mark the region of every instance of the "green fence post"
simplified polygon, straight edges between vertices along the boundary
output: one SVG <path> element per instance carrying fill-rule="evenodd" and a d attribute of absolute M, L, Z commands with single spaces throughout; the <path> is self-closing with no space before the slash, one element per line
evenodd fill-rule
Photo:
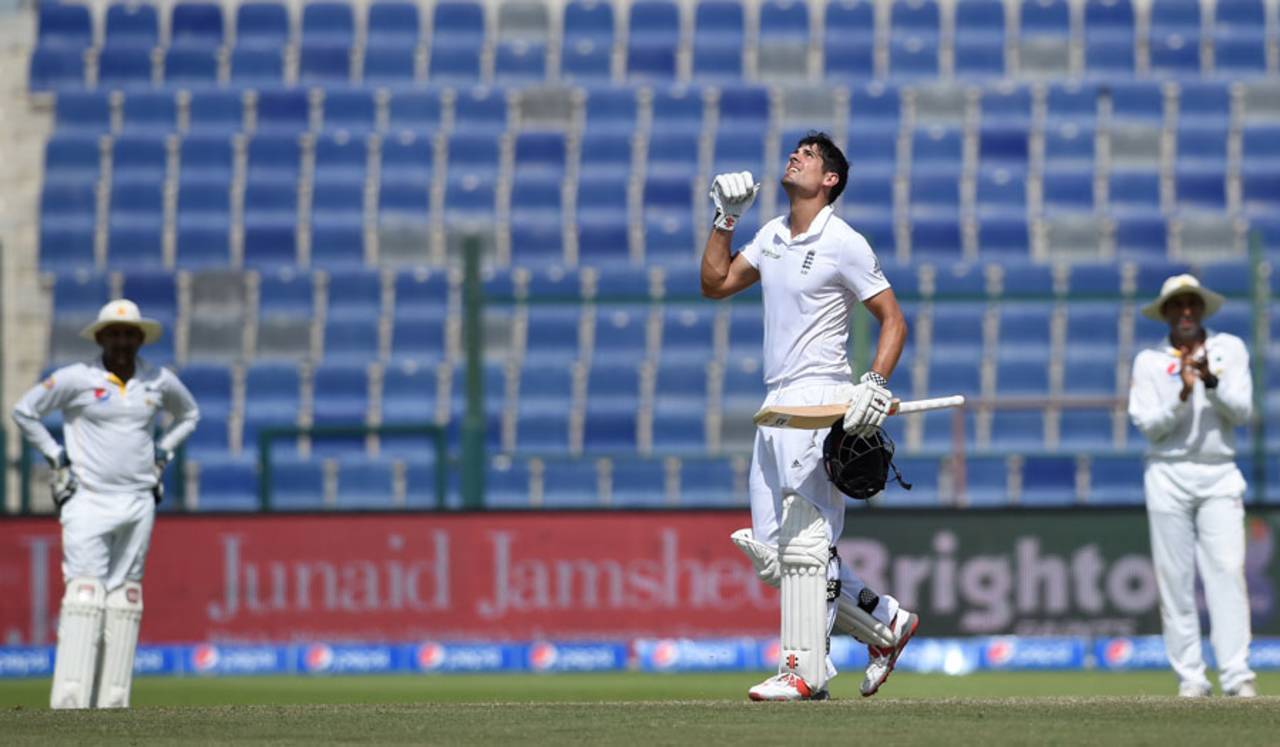
<path fill-rule="evenodd" d="M 259 510 L 265 513 L 270 511 L 271 498 L 270 494 L 271 476 L 271 440 L 274 434 L 273 429 L 263 429 L 258 436 L 258 488 Z"/>
<path fill-rule="evenodd" d="M 466 347 L 466 383 L 467 405 L 461 429 L 462 461 L 461 489 L 464 506 L 473 511 L 484 507 L 484 458 L 485 434 L 483 361 L 484 341 L 482 317 L 483 303 L 480 275 L 480 242 L 476 236 L 468 236 L 464 243 L 463 336 Z"/>
<path fill-rule="evenodd" d="M 1252 341 L 1253 416 L 1250 426 L 1252 440 L 1253 474 L 1249 477 L 1254 485 L 1254 493 L 1258 502 L 1268 501 L 1266 473 L 1266 443 L 1265 392 L 1266 376 L 1267 324 L 1269 289 L 1269 273 L 1277 270 L 1263 259 L 1261 235 L 1255 230 L 1250 236 L 1250 276 L 1254 280 L 1251 296 L 1253 330 Z"/>

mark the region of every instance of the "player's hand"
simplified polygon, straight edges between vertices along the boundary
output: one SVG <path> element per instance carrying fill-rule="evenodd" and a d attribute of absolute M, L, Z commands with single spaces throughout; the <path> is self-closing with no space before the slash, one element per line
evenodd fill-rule
<path fill-rule="evenodd" d="M 60 514 L 63 507 L 74 495 L 78 487 L 78 482 L 71 468 L 71 463 L 64 449 L 56 459 L 50 462 L 51 471 L 51 481 L 50 486 L 52 499 L 58 513 Z"/>
<path fill-rule="evenodd" d="M 164 495 L 164 472 L 167 465 L 172 459 L 173 453 L 170 451 L 157 446 L 155 448 L 155 461 L 154 459 L 156 478 L 156 483 L 152 491 L 154 500 L 157 505 L 162 502 Z"/>
<path fill-rule="evenodd" d="M 713 180 L 710 194 L 717 211 L 714 223 L 715 228 L 727 231 L 733 231 L 739 218 L 750 206 L 754 200 L 760 187 L 755 181 L 751 173 L 747 171 L 717 175 Z"/>
<path fill-rule="evenodd" d="M 868 435 L 883 423 L 889 412 L 892 396 L 885 380 L 881 375 L 873 371 L 868 371 L 861 377 L 860 382 L 853 389 L 850 403 L 846 411 L 843 423 L 844 431 L 854 435 Z"/>
<path fill-rule="evenodd" d="M 1207 356 L 1205 356 L 1202 363 L 1196 359 L 1203 350 L 1203 347 L 1181 346 L 1181 355 L 1180 376 L 1182 384 L 1182 389 L 1179 396 L 1184 401 L 1189 397 L 1197 381 L 1201 376 L 1201 366 L 1207 373 Z"/>

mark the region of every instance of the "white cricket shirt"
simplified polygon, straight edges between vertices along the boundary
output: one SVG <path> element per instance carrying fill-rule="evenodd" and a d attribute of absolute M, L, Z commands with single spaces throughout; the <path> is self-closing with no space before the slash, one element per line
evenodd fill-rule
<path fill-rule="evenodd" d="M 807 379 L 848 381 L 852 377 L 847 352 L 851 304 L 867 300 L 890 287 L 868 242 L 827 206 L 816 215 L 808 231 L 792 238 L 787 214 L 767 222 L 741 252 L 761 275 L 764 316 L 763 375 L 767 389 L 794 385 Z"/>
<path fill-rule="evenodd" d="M 1208 389 L 1198 380 L 1185 403 L 1178 398 L 1182 385 L 1180 376 L 1181 354 L 1166 341 L 1139 352 L 1134 360 L 1128 406 L 1128 413 L 1133 423 L 1149 440 L 1146 456 L 1150 459 L 1174 459 L 1182 461 L 1217 463 L 1233 461 L 1236 452 L 1234 428 L 1248 422 L 1252 412 L 1252 385 L 1248 352 L 1242 340 L 1234 335 L 1206 330 L 1205 348 L 1209 361 L 1209 369 L 1220 380 L 1216 389 Z"/>
<path fill-rule="evenodd" d="M 156 484 L 154 428 L 155 417 L 161 409 L 173 414 L 174 422 L 158 443 L 162 449 L 173 450 L 193 431 L 200 415 L 193 397 L 175 374 L 163 367 L 152 366 L 138 358 L 134 377 L 123 383 L 96 359 L 62 367 L 24 394 L 13 409 L 13 417 L 28 440 L 50 460 L 58 458 L 61 448 L 40 420 L 55 410 L 63 411 L 65 447 L 76 479 L 87 490 L 100 493 L 133 493 L 151 490 Z"/>

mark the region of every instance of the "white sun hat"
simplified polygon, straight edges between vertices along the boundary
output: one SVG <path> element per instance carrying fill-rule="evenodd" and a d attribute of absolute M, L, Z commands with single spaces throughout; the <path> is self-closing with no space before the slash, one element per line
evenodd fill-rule
<path fill-rule="evenodd" d="M 1197 279 L 1192 274 L 1181 274 L 1170 277 L 1163 283 L 1160 294 L 1154 301 L 1143 308 L 1142 313 L 1147 317 L 1156 321 L 1165 321 L 1162 311 L 1164 304 L 1171 298 L 1177 295 L 1187 293 L 1199 296 L 1203 302 L 1205 308 L 1203 316 L 1208 317 L 1217 312 L 1225 300 L 1221 295 L 1202 287 Z"/>
<path fill-rule="evenodd" d="M 154 342 L 162 336 L 162 325 L 156 320 L 142 317 L 138 305 L 127 299 L 116 299 L 105 304 L 98 313 L 97 320 L 81 330 L 80 336 L 91 341 L 96 340 L 96 334 L 105 327 L 115 324 L 133 325 L 144 333 L 144 344 Z"/>

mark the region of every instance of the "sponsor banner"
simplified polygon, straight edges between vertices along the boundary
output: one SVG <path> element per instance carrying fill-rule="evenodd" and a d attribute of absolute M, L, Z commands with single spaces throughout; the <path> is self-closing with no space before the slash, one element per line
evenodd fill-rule
<path fill-rule="evenodd" d="M 1094 645 L 1094 654 L 1096 666 L 1103 669 L 1122 670 L 1167 669 L 1169 664 L 1163 639 L 1159 636 L 1142 636 L 1098 639 Z"/>
<path fill-rule="evenodd" d="M 965 639 L 923 639 L 915 637 L 904 651 L 896 664 L 895 669 L 906 671 L 958 675 L 965 674 L 984 668 L 982 652 L 985 641 Z"/>
<path fill-rule="evenodd" d="M 1280 640 L 1274 639 L 1253 639 L 1250 648 L 1250 667 L 1258 670 L 1280 670 Z"/>
<path fill-rule="evenodd" d="M 526 669 L 529 645 L 519 644 L 468 643 L 449 643 L 432 641 L 406 647 L 411 671 L 430 673 L 469 672 L 496 672 Z"/>
<path fill-rule="evenodd" d="M 716 639 L 700 640 L 678 639 L 641 639 L 634 642 L 638 666 L 642 671 L 736 671 L 762 668 L 756 653 L 761 644 L 749 639 Z M 775 651 L 773 667 L 777 665 L 777 655 Z"/>
<path fill-rule="evenodd" d="M 1144 510 L 1104 510 L 1073 508 L 1068 511 L 850 511 L 839 547 L 840 555 L 872 589 L 895 596 L 907 608 L 919 614 L 933 636 L 1001 635 L 1112 638 L 1159 634 L 1161 629 L 1155 576 L 1150 557 L 1147 520 Z M 1276 535 L 1280 534 L 1280 511 L 1251 509 L 1246 520 L 1247 548 L 1245 566 L 1254 634 L 1280 636 L 1280 608 L 1275 595 L 1280 586 L 1280 563 L 1273 559 Z M 1202 617 L 1208 612 L 1200 600 Z"/>
<path fill-rule="evenodd" d="M 745 512 L 620 512 L 357 515 L 159 516 L 146 568 L 147 610 L 139 639 L 144 646 L 199 641 L 239 645 L 340 641 L 390 644 L 407 641 L 549 641 L 759 639 L 777 635 L 778 594 L 758 580 L 749 562 L 726 538 L 750 520 Z M 1066 511 L 851 511 L 839 546 L 842 557 L 873 590 L 893 595 L 925 620 L 931 634 L 941 637 L 1002 636 L 1058 636 L 1111 639 L 1160 633 L 1158 597 L 1149 554 L 1146 518 L 1142 511 L 1081 509 Z M 15 645 L 54 644 L 61 586 L 58 524 L 47 519 L 14 518 L 0 524 L 0 640 Z M 1248 518 L 1246 570 L 1255 634 L 1280 636 L 1280 563 L 1271 560 L 1280 512 L 1253 511 Z M 743 654 L 758 662 L 760 650 Z"/>
<path fill-rule="evenodd" d="M 1034 638 L 1000 637 L 988 640 L 982 648 L 982 661 L 986 669 L 1046 670 L 1079 669 L 1084 665 L 1086 642 L 1077 638 Z"/>
<path fill-rule="evenodd" d="M 136 650 L 133 669 L 136 675 L 169 675 L 181 673 L 184 658 L 184 648 L 176 646 L 139 646 Z"/>
<path fill-rule="evenodd" d="M 296 671 L 307 674 L 379 674 L 407 670 L 408 666 L 402 661 L 403 657 L 399 647 L 382 644 L 369 645 L 314 643 L 295 647 L 293 660 Z"/>
<path fill-rule="evenodd" d="M 575 671 L 580 672 L 620 670 L 626 668 L 628 660 L 628 646 L 620 643 L 563 643 L 537 642 L 528 647 L 528 669 L 535 672 L 556 672 Z"/>
<path fill-rule="evenodd" d="M 54 664 L 54 647 L 42 647 L 0 647 L 0 677 L 7 678 L 34 677 L 47 677 L 52 676 Z"/>
<path fill-rule="evenodd" d="M 236 675 L 279 674 L 292 672 L 290 647 L 278 645 L 242 645 L 198 644 L 185 650 L 185 671 L 199 675 Z"/>

